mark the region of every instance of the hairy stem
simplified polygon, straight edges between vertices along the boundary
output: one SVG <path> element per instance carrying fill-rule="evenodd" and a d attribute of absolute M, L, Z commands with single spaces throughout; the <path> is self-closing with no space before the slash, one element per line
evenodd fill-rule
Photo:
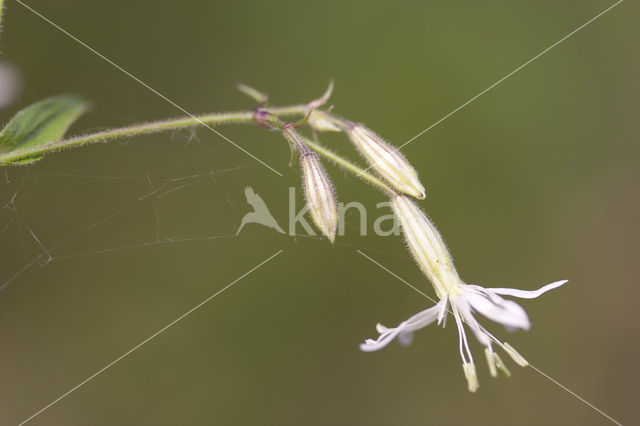
<path fill-rule="evenodd" d="M 122 138 L 155 133 L 170 130 L 204 125 L 213 126 L 228 124 L 249 124 L 254 123 L 254 111 L 240 111 L 238 112 L 216 113 L 190 117 L 185 117 L 144 123 L 77 136 L 37 146 L 8 152 L 0 154 L 0 166 L 15 164 L 21 160 L 45 155 L 49 153 L 96 143 L 105 143 Z M 348 160 L 308 138 L 304 138 L 304 142 L 318 154 L 334 163 L 340 167 L 351 172 L 388 195 L 392 195 L 394 191 L 384 182 Z M 276 116 L 284 116 L 305 115 L 307 105 L 292 105 L 290 106 L 263 108 L 267 112 Z"/>
<path fill-rule="evenodd" d="M 358 177 L 359 177 L 383 192 L 387 195 L 391 196 L 396 193 L 384 182 L 353 163 L 330 150 L 315 142 L 314 142 L 307 138 L 303 138 L 305 144 L 318 154 L 326 158 L 342 168 L 351 172 Z"/>
<path fill-rule="evenodd" d="M 125 137 L 156 133 L 169 130 L 203 125 L 214 126 L 225 124 L 254 123 L 253 111 L 238 111 L 240 112 L 216 113 L 191 117 L 185 117 L 132 125 L 127 127 L 112 129 L 90 134 L 76 136 L 58 141 L 4 153 L 0 153 L 0 165 L 8 165 L 18 162 L 22 159 L 37 157 L 49 153 L 95 143 L 111 141 Z M 269 112 L 283 116 L 304 115 L 306 105 L 293 105 L 291 106 L 266 108 Z"/>

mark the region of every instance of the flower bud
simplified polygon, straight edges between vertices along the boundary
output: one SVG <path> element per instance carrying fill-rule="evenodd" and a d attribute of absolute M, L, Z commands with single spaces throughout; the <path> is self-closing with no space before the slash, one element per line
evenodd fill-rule
<path fill-rule="evenodd" d="M 301 154 L 301 166 L 303 173 L 303 179 L 305 196 L 308 208 L 316 225 L 327 238 L 333 243 L 335 239 L 338 218 L 336 196 L 333 186 L 326 172 L 322 166 L 315 153 L 308 151 Z"/>
<path fill-rule="evenodd" d="M 322 166 L 316 154 L 309 150 L 301 137 L 296 131 L 293 125 L 286 125 L 283 129 L 283 135 L 297 150 L 300 156 L 300 163 L 303 174 L 302 178 L 307 206 L 316 225 L 327 238 L 333 243 L 335 239 L 338 217 L 336 195 L 332 184 L 325 170 Z"/>
<path fill-rule="evenodd" d="M 425 190 L 423 186 L 420 182 L 417 173 L 405 157 L 395 147 L 391 145 L 365 126 L 361 124 L 355 124 L 349 123 L 347 127 L 347 133 L 352 142 L 375 170 L 382 177 L 400 192 L 407 194 L 419 199 L 425 199 Z"/>

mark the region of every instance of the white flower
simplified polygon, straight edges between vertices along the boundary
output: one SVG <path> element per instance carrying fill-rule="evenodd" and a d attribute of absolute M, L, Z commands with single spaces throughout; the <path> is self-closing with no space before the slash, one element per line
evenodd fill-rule
<path fill-rule="evenodd" d="M 534 298 L 567 282 L 563 280 L 548 284 L 535 291 L 528 291 L 505 288 L 485 288 L 475 285 L 459 284 L 460 295 L 447 296 L 439 301 L 436 305 L 417 314 L 393 328 L 388 328 L 380 324 L 377 325 L 377 330 L 380 334 L 376 340 L 368 339 L 360 345 L 360 349 L 367 352 L 375 351 L 383 348 L 397 337 L 401 344 L 406 345 L 410 343 L 414 332 L 436 321 L 444 326 L 447 312 L 449 307 L 458 328 L 460 353 L 463 363 L 463 369 L 469 385 L 469 389 L 472 393 L 478 388 L 478 384 L 473 359 L 464 328 L 465 323 L 471 330 L 479 342 L 484 346 L 491 375 L 496 377 L 496 366 L 509 374 L 501 360 L 493 350 L 492 344 L 496 344 L 501 347 L 521 366 L 527 366 L 527 361 L 509 345 L 500 341 L 478 323 L 473 314 L 477 312 L 511 330 L 520 329 L 528 330 L 531 324 L 526 313 L 522 307 L 513 301 L 506 300 L 500 296 L 505 295 L 523 298 Z"/>
<path fill-rule="evenodd" d="M 447 312 L 451 312 L 455 320 L 459 336 L 459 349 L 463 364 L 463 370 L 468 383 L 469 391 L 474 392 L 479 388 L 474 362 L 469 346 L 464 324 L 473 332 L 476 338 L 485 348 L 485 353 L 491 375 L 495 377 L 499 369 L 510 375 L 501 359 L 493 350 L 493 344 L 500 346 L 508 353 L 515 362 L 522 366 L 528 365 L 527 361 L 514 349 L 508 344 L 500 341 L 484 328 L 474 317 L 474 313 L 479 313 L 491 320 L 501 324 L 509 330 L 523 329 L 528 330 L 532 324 L 523 308 L 513 301 L 504 299 L 502 295 L 528 299 L 535 298 L 548 291 L 565 284 L 567 280 L 557 281 L 546 285 L 535 291 L 529 291 L 506 288 L 488 288 L 464 283 L 459 277 L 449 253 L 438 231 L 419 208 L 405 196 L 396 195 L 392 198 L 391 203 L 395 213 L 399 218 L 408 246 L 419 266 L 431 281 L 440 300 L 436 305 L 417 314 L 393 328 L 386 328 L 378 323 L 377 330 L 380 334 L 377 339 L 369 339 L 359 346 L 364 351 L 375 351 L 384 347 L 397 337 L 401 344 L 409 344 L 415 331 L 435 322 L 445 325 Z"/>

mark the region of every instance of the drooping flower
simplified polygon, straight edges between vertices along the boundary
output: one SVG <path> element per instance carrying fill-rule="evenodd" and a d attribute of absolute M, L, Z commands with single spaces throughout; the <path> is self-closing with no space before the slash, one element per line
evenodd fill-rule
<path fill-rule="evenodd" d="M 414 332 L 434 322 L 444 325 L 448 311 L 452 314 L 455 320 L 459 336 L 459 350 L 469 391 L 474 392 L 479 388 L 475 366 L 464 327 L 466 325 L 485 348 L 485 353 L 491 375 L 496 377 L 498 368 L 510 375 L 501 359 L 493 349 L 494 344 L 505 350 L 517 364 L 524 366 L 528 365 L 527 361 L 510 345 L 497 339 L 476 320 L 473 313 L 479 313 L 491 320 L 501 324 L 509 330 L 523 329 L 528 330 L 532 324 L 523 308 L 513 301 L 504 299 L 502 295 L 528 299 L 535 298 L 548 291 L 565 284 L 567 280 L 557 281 L 546 285 L 535 291 L 529 291 L 506 288 L 489 288 L 463 283 L 454 267 L 452 259 L 439 233 L 423 212 L 409 198 L 398 194 L 391 199 L 391 205 L 400 222 L 406 242 L 418 265 L 432 283 L 439 301 L 436 305 L 417 314 L 393 328 L 388 328 L 378 324 L 377 330 L 380 334 L 377 339 L 368 339 L 359 347 L 364 351 L 375 351 L 384 347 L 396 338 L 405 345 L 410 343 Z"/>

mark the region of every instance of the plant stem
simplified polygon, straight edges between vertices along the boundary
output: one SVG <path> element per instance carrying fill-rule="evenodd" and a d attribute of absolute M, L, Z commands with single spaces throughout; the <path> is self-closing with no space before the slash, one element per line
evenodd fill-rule
<path fill-rule="evenodd" d="M 254 111 L 240 111 L 239 112 L 217 113 L 150 122 L 83 135 L 73 137 L 33 147 L 0 153 L 0 166 L 12 165 L 21 162 L 19 160 L 42 156 L 49 153 L 96 143 L 103 143 L 126 137 L 157 133 L 169 130 L 203 125 L 244 124 L 254 123 Z M 388 195 L 394 194 L 393 190 L 381 180 L 339 155 L 308 138 L 304 138 L 304 143 L 317 153 L 331 161 L 340 167 L 349 171 Z M 290 106 L 263 108 L 275 116 L 283 116 L 304 115 L 307 105 L 292 105 Z"/>
<path fill-rule="evenodd" d="M 168 130 L 204 125 L 211 125 L 253 123 L 253 111 L 238 111 L 240 112 L 216 113 L 191 117 L 185 117 L 145 123 L 78 136 L 28 148 L 16 150 L 0 154 L 0 166 L 14 164 L 24 159 L 42 156 L 48 153 L 95 143 L 112 141 L 120 138 L 160 132 Z M 269 112 L 283 116 L 304 115 L 306 105 L 293 105 L 289 106 L 265 108 Z"/>

